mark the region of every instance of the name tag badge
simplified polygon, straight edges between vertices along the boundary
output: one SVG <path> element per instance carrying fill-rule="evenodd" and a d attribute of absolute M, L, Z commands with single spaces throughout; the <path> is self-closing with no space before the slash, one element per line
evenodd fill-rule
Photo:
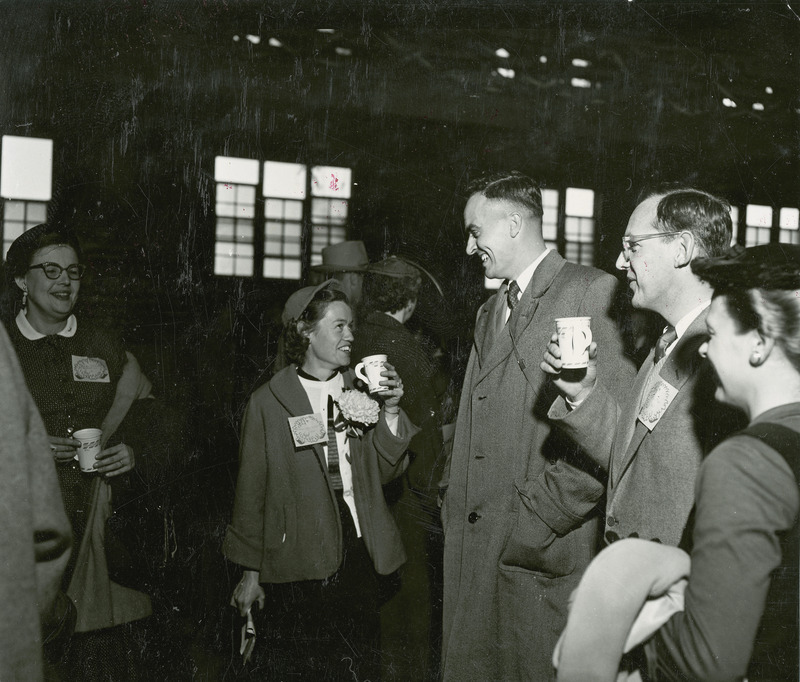
<path fill-rule="evenodd" d="M 72 355 L 73 380 L 81 382 L 110 383 L 110 373 L 106 362 L 101 358 L 97 358 Z"/>
<path fill-rule="evenodd" d="M 678 393 L 678 389 L 665 381 L 659 380 L 650 390 L 644 401 L 638 417 L 639 421 L 642 422 L 651 432 L 670 405 Z"/>
<path fill-rule="evenodd" d="M 288 420 L 294 443 L 296 447 L 304 447 L 310 445 L 327 443 L 327 428 L 322 413 L 317 413 L 295 417 L 289 417 Z"/>

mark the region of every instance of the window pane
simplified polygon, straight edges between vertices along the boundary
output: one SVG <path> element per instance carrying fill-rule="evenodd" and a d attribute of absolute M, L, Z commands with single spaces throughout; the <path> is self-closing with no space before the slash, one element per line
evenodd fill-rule
<path fill-rule="evenodd" d="M 732 224 L 732 236 L 731 245 L 738 243 L 739 214 L 738 207 L 732 205 L 730 213 Z"/>
<path fill-rule="evenodd" d="M 49 139 L 3 135 L 2 140 L 2 155 L 0 159 L 0 197 L 28 200 L 49 201 L 52 197 L 52 175 L 53 141 Z"/>
<path fill-rule="evenodd" d="M 252 260 L 246 259 L 238 258 L 235 260 L 234 271 L 235 275 L 241 277 L 251 277 L 253 274 L 253 264 Z"/>
<path fill-rule="evenodd" d="M 243 185 L 237 185 L 237 192 L 236 201 L 240 204 L 255 205 L 256 195 L 255 187 Z"/>
<path fill-rule="evenodd" d="M 302 227 L 300 223 L 286 223 L 284 227 L 284 233 L 287 238 L 293 238 L 300 239 L 302 231 Z"/>
<path fill-rule="evenodd" d="M 216 208 L 216 212 L 217 216 L 222 217 L 232 217 L 236 215 L 236 209 L 235 204 L 223 203 L 217 203 Z"/>
<path fill-rule="evenodd" d="M 232 257 L 217 254 L 215 257 L 215 266 L 214 271 L 216 275 L 231 276 L 234 274 L 234 261 Z"/>
<path fill-rule="evenodd" d="M 284 278 L 286 279 L 299 280 L 301 277 L 301 264 L 299 260 L 293 260 L 289 261 L 284 261 Z"/>
<path fill-rule="evenodd" d="M 237 221 L 236 230 L 236 234 L 237 240 L 243 241 L 252 244 L 254 231 L 252 222 L 241 221 Z"/>
<path fill-rule="evenodd" d="M 559 199 L 559 191 L 550 189 L 542 189 L 542 202 L 543 210 L 542 227 L 543 237 L 547 240 L 557 240 L 557 234 L 558 215 Z"/>
<path fill-rule="evenodd" d="M 780 229 L 779 242 L 786 244 L 793 244 L 795 245 L 800 244 L 800 232 L 795 229 Z"/>
<path fill-rule="evenodd" d="M 574 188 L 570 187 L 566 191 L 565 211 L 567 215 L 583 217 L 594 217 L 594 190 Z"/>
<path fill-rule="evenodd" d="M 217 239 L 232 241 L 234 237 L 234 222 L 227 218 L 218 218 L 216 233 Z"/>
<path fill-rule="evenodd" d="M 268 221 L 265 225 L 265 236 L 268 238 L 280 238 L 283 233 L 283 224 L 279 222 L 273 221 Z"/>
<path fill-rule="evenodd" d="M 32 201 L 27 203 L 27 225 L 42 223 L 46 221 L 47 204 L 43 202 L 38 202 Z"/>
<path fill-rule="evenodd" d="M 302 202 L 296 201 L 285 201 L 285 218 L 288 220 L 301 221 L 303 216 L 303 206 Z"/>
<path fill-rule="evenodd" d="M 798 230 L 800 219 L 800 211 L 796 208 L 780 208 L 780 228 L 787 229 Z"/>
<path fill-rule="evenodd" d="M 6 220 L 17 220 L 21 221 L 24 220 L 25 212 L 25 202 L 21 201 L 9 200 L 5 202 L 4 211 L 4 216 Z"/>
<path fill-rule="evenodd" d="M 351 197 L 352 185 L 352 172 L 350 168 L 329 166 L 316 166 L 312 168 L 312 177 L 311 190 L 313 196 L 334 197 L 342 199 L 348 199 Z"/>
<path fill-rule="evenodd" d="M 217 156 L 215 159 L 215 180 L 222 183 L 243 184 L 258 185 L 259 164 L 258 160 L 233 157 Z"/>
<path fill-rule="evenodd" d="M 279 219 L 283 218 L 284 201 L 279 199 L 266 199 L 265 204 L 265 218 Z"/>
<path fill-rule="evenodd" d="M 772 209 L 770 206 L 756 205 L 747 205 L 746 214 L 746 221 L 748 226 L 771 227 L 772 223 Z"/>
<path fill-rule="evenodd" d="M 263 196 L 268 197 L 274 197 L 299 200 L 305 199 L 307 175 L 306 166 L 301 164 L 266 161 L 264 165 L 264 173 Z"/>

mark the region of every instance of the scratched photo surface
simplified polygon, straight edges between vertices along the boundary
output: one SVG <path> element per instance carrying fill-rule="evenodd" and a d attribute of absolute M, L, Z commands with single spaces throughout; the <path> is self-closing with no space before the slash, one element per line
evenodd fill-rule
<path fill-rule="evenodd" d="M 75 314 L 116 330 L 151 382 L 155 399 L 130 411 L 123 426 L 138 463 L 126 492 L 115 499 L 118 534 L 133 551 L 142 589 L 152 596 L 153 617 L 137 634 L 144 680 L 284 679 L 279 660 L 269 660 L 270 630 L 256 632 L 256 655 L 244 666 L 240 648 L 243 622 L 228 603 L 242 570 L 221 554 L 233 507 L 241 423 L 248 397 L 275 374 L 283 304 L 297 287 L 320 282 L 321 249 L 340 240 L 363 240 L 370 262 L 398 254 L 425 269 L 415 315 L 408 325 L 435 363 L 443 424 L 454 423 L 477 309 L 501 282 L 485 280 L 479 260 L 467 256 L 463 217 L 466 183 L 483 171 L 518 169 L 540 181 L 545 191 L 545 239 L 566 258 L 614 273 L 622 233 L 642 190 L 666 182 L 699 187 L 731 201 L 737 242 L 800 241 L 797 218 L 800 111 L 800 6 L 795 2 L 663 2 L 647 0 L 579 2 L 444 1 L 258 2 L 227 0 L 0 0 L 0 130 L 3 154 L 2 253 L 23 229 L 48 219 L 68 221 L 78 233 L 87 265 Z M 387 576 L 381 583 L 383 680 L 436 680 L 441 636 L 441 529 L 434 513 L 424 518 L 424 568 L 405 575 L 405 591 L 419 589 L 417 602 L 391 607 L 402 576 Z M 51 152 L 38 159 L 16 140 L 52 141 Z"/>

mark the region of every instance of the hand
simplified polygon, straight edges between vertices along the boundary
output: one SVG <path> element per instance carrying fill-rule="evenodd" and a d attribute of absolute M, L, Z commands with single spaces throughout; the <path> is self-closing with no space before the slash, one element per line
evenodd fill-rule
<path fill-rule="evenodd" d="M 403 384 L 393 365 L 384 361 L 384 368 L 380 375 L 386 378 L 380 381 L 380 385 L 390 387 L 388 391 L 385 391 L 380 394 L 383 398 L 384 406 L 390 408 L 390 412 L 396 413 L 399 402 L 404 393 L 403 388 Z"/>
<path fill-rule="evenodd" d="M 553 379 L 553 383 L 563 396 L 574 402 L 579 402 L 585 399 L 595 386 L 597 378 L 597 344 L 592 342 L 589 347 L 589 363 L 587 368 L 579 369 L 562 369 L 561 354 L 557 334 L 553 334 L 547 347 L 540 368 Z"/>
<path fill-rule="evenodd" d="M 260 609 L 264 609 L 265 599 L 265 593 L 259 582 L 259 575 L 257 571 L 249 570 L 245 570 L 242 578 L 235 588 L 230 603 L 230 605 L 238 609 L 241 616 L 245 616 L 255 602 L 257 602 Z"/>
<path fill-rule="evenodd" d="M 81 442 L 72 438 L 67 438 L 48 436 L 50 444 L 50 448 L 53 455 L 57 462 L 64 463 L 74 459 Z"/>
<path fill-rule="evenodd" d="M 134 452 L 131 447 L 123 443 L 102 450 L 96 459 L 95 470 L 99 473 L 107 477 L 117 476 L 126 473 L 134 468 L 135 464 Z"/>

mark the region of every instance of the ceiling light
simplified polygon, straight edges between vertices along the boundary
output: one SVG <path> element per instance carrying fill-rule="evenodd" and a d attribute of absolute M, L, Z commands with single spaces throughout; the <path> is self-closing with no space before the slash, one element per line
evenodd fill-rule
<path fill-rule="evenodd" d="M 765 89 L 765 92 L 770 95 L 773 94 L 773 88 L 769 86 L 768 85 Z"/>
<path fill-rule="evenodd" d="M 316 30 L 321 33 L 331 34 L 335 33 L 335 29 L 329 28 L 321 28 Z"/>
<path fill-rule="evenodd" d="M 500 48 L 495 51 L 495 55 L 498 57 L 506 59 L 510 57 L 510 53 L 505 49 L 504 48 Z"/>
<path fill-rule="evenodd" d="M 352 50 L 348 48 L 340 47 L 337 46 L 335 49 L 336 54 L 342 56 L 351 56 L 352 54 Z"/>
<path fill-rule="evenodd" d="M 539 62 L 543 64 L 547 63 L 548 60 L 546 56 L 543 55 L 539 57 Z"/>
<path fill-rule="evenodd" d="M 283 47 L 283 43 L 279 40 L 273 37 L 272 36 L 269 40 L 269 45 L 272 47 L 278 48 Z"/>
<path fill-rule="evenodd" d="M 256 45 L 260 44 L 261 40 L 262 39 L 258 36 L 250 34 L 246 35 L 246 39 L 251 43 L 255 45 Z"/>
<path fill-rule="evenodd" d="M 233 41 L 235 42 L 239 42 L 240 38 L 238 35 L 234 35 L 233 37 Z"/>
<path fill-rule="evenodd" d="M 505 78 L 512 79 L 515 77 L 515 72 L 513 69 L 509 69 L 501 67 L 497 67 L 497 73 L 501 76 Z"/>
<path fill-rule="evenodd" d="M 736 108 L 737 104 L 732 100 L 731 99 L 726 97 L 727 98 L 723 98 L 722 102 L 724 106 L 731 108 Z"/>
<path fill-rule="evenodd" d="M 762 103 L 756 102 L 752 104 L 752 109 L 758 111 L 764 111 L 765 109 L 764 105 Z"/>
<path fill-rule="evenodd" d="M 572 65 L 576 67 L 584 68 L 589 66 L 589 62 L 585 60 L 577 58 L 576 58 L 572 60 Z"/>
<path fill-rule="evenodd" d="M 591 88 L 591 83 L 589 80 L 578 78 L 571 78 L 571 84 L 573 87 L 586 88 Z"/>

